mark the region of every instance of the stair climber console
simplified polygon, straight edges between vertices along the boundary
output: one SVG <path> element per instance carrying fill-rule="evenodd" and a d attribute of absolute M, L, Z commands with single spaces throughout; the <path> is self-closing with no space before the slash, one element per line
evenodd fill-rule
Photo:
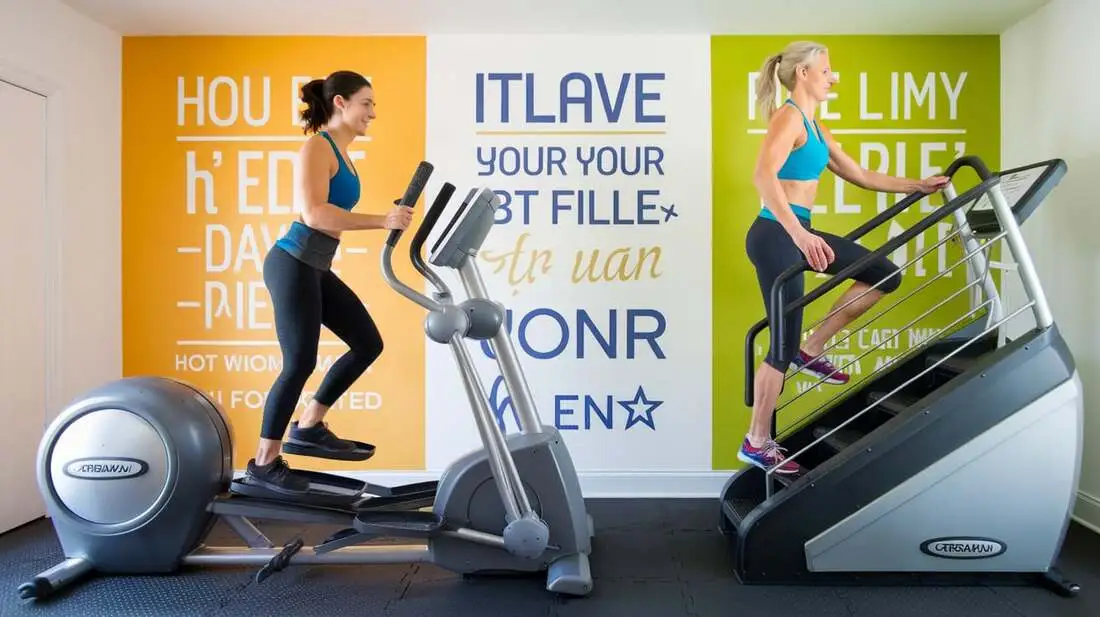
<path fill-rule="evenodd" d="M 414 267 L 437 289 L 431 299 L 397 280 L 390 259 L 402 232 L 391 231 L 383 248 L 381 264 L 387 284 L 428 311 L 424 327 L 430 339 L 452 348 L 483 446 L 452 462 L 440 480 L 388 488 L 334 474 L 294 470 L 309 479 L 312 491 L 298 499 L 266 491 L 233 476 L 233 443 L 226 415 L 217 403 L 198 389 L 172 378 L 128 377 L 93 389 L 70 404 L 48 428 L 38 449 L 37 480 L 67 559 L 19 587 L 22 598 L 42 599 L 87 573 L 122 574 L 168 573 L 186 565 L 257 565 L 259 581 L 291 564 L 361 564 L 427 562 L 464 574 L 499 572 L 546 572 L 548 591 L 583 596 L 593 589 L 589 561 L 594 524 L 586 511 L 572 459 L 557 429 L 541 423 L 522 370 L 503 325 L 504 307 L 488 299 L 475 256 L 493 226 L 499 201 L 490 189 L 471 189 L 433 248 L 431 265 L 456 269 L 469 298 L 457 303 L 441 278 L 424 260 L 420 250 L 454 192 L 455 186 L 444 182 L 409 248 Z M 520 421 L 520 431 L 504 436 L 491 413 L 484 388 L 465 344 L 467 340 L 489 341 Z M 340 530 L 318 546 L 306 547 L 299 538 L 278 548 L 253 524 L 252 519 L 338 526 Z M 204 539 L 219 520 L 238 533 L 245 545 L 236 547 L 207 546 Z M 414 206 L 434 168 L 422 161 L 399 204 Z M 380 538 L 407 538 L 408 544 L 363 544 Z M 375 447 L 362 443 L 355 460 L 370 458 Z M 286 451 L 304 455 L 323 455 L 288 444 Z"/>
<path fill-rule="evenodd" d="M 806 423 L 779 441 L 807 472 L 793 479 L 750 466 L 729 479 L 721 494 L 720 527 L 734 545 L 735 570 L 741 582 L 797 584 L 833 583 L 940 584 L 1039 583 L 1065 595 L 1075 595 L 1079 588 L 1061 575 L 1055 566 L 1074 506 L 1081 462 L 1082 388 L 1071 350 L 1054 323 L 1019 228 L 1065 173 L 1066 163 L 1056 159 L 993 174 L 976 157 L 964 157 L 948 168 L 949 177 L 965 165 L 975 169 L 983 182 L 962 195 L 945 189 L 946 203 L 915 227 L 925 228 L 954 215 L 966 248 L 977 238 L 1003 237 L 1018 267 L 1027 302 L 995 323 L 972 325 L 937 338 L 837 396 Z M 1035 327 L 1004 343 L 1001 323 L 1028 311 L 1034 314 Z M 898 237 L 875 253 L 888 255 L 908 239 Z M 752 347 L 746 349 L 750 389 L 746 402 L 751 405 Z M 898 212 L 921 197 L 915 194 L 897 205 Z M 818 297 L 836 286 L 827 283 L 814 291 Z M 978 204 L 963 217 L 961 207 Z M 762 329 L 754 326 L 747 343 Z"/>

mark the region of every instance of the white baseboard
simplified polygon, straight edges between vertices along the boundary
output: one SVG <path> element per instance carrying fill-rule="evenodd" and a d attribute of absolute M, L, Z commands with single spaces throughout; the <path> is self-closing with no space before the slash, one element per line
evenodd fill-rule
<path fill-rule="evenodd" d="M 722 488 L 734 472 L 722 471 L 701 471 L 697 472 L 582 472 L 578 474 L 583 495 L 587 498 L 699 498 L 718 499 Z M 403 472 L 339 472 L 340 475 L 385 486 L 393 486 L 427 481 L 438 480 L 441 472 L 421 471 Z M 235 475 L 242 475 L 244 470 L 237 470 Z"/>
<path fill-rule="evenodd" d="M 1079 491 L 1078 493 L 1073 515 L 1073 519 L 1085 527 L 1097 533 L 1100 533 L 1100 499 Z"/>

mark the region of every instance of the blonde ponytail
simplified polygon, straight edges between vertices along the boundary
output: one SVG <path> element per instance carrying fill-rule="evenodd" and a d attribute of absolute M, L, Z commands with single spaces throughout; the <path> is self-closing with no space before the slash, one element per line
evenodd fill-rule
<path fill-rule="evenodd" d="M 770 56 L 765 62 L 755 83 L 757 106 L 761 111 L 765 120 L 769 120 L 776 110 L 777 71 L 782 59 L 782 53 Z"/>
<path fill-rule="evenodd" d="M 797 67 L 812 64 L 820 54 L 828 53 L 824 45 L 810 41 L 795 41 L 786 46 L 783 51 L 771 56 L 766 60 L 756 81 L 756 103 L 766 119 L 770 119 L 777 109 L 776 101 L 778 84 L 790 91 L 793 91 L 795 86 L 795 71 Z"/>

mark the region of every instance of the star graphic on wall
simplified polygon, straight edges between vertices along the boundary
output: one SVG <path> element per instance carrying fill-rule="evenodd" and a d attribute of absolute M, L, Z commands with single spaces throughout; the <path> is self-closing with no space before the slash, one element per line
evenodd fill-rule
<path fill-rule="evenodd" d="M 663 402 L 659 400 L 651 400 L 647 398 L 643 387 L 639 386 L 632 400 L 618 400 L 618 404 L 628 411 L 629 415 L 626 422 L 625 430 L 629 430 L 634 425 L 638 423 L 643 423 L 652 430 L 656 430 L 652 414 Z M 641 411 L 637 410 L 639 406 L 644 407 Z"/>

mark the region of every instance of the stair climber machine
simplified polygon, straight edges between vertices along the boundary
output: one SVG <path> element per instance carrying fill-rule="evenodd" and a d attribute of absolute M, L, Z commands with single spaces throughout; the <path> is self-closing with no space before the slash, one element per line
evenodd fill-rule
<path fill-rule="evenodd" d="M 430 340 L 451 346 L 484 447 L 453 461 L 437 482 L 387 488 L 336 475 L 297 470 L 311 481 L 311 491 L 301 498 L 272 493 L 232 477 L 233 444 L 226 416 L 217 403 L 197 389 L 176 380 L 153 377 L 125 378 L 92 390 L 66 408 L 48 428 L 38 450 L 38 483 L 67 559 L 19 587 L 22 598 L 42 599 L 90 571 L 118 574 L 169 573 L 184 565 L 259 566 L 258 581 L 290 564 L 365 564 L 430 562 L 459 573 L 546 572 L 548 591 L 582 597 L 593 589 L 589 563 L 593 523 L 586 510 L 571 457 L 557 429 L 541 424 L 525 377 L 503 323 L 504 308 L 487 297 L 475 256 L 492 227 L 499 201 L 490 189 L 471 190 L 432 248 L 431 265 L 456 269 L 470 299 L 456 304 L 449 289 L 421 257 L 421 247 L 456 189 L 444 182 L 409 249 L 415 269 L 437 288 L 432 299 L 398 281 L 390 257 L 402 232 L 390 232 L 380 259 L 386 281 L 400 294 L 428 310 L 424 326 Z M 494 419 L 464 339 L 489 341 L 520 420 L 520 431 L 504 436 Z M 335 525 L 341 530 L 316 547 L 303 547 L 300 538 L 279 549 L 251 522 L 252 518 L 308 524 Z M 203 541 L 219 518 L 242 537 L 245 547 L 208 547 Z M 433 170 L 431 163 L 421 162 L 400 204 L 414 206 Z M 410 544 L 365 544 L 373 539 L 406 537 Z M 374 447 L 361 443 L 359 459 L 370 458 Z M 297 454 L 323 455 L 287 446 Z"/>
<path fill-rule="evenodd" d="M 957 241 L 965 255 L 935 279 L 964 263 L 970 274 L 952 297 L 975 289 L 986 299 L 920 345 L 826 401 L 807 421 L 793 426 L 777 440 L 806 471 L 795 479 L 751 466 L 736 474 L 723 486 L 719 527 L 732 543 L 737 576 L 745 584 L 1041 584 L 1065 596 L 1077 595 L 1078 585 L 1065 579 L 1054 566 L 1069 524 L 1076 495 L 1082 454 L 1083 390 L 1070 349 L 1057 328 L 1019 228 L 1066 173 L 1065 161 L 1054 159 L 992 174 L 976 156 L 955 160 L 944 173 L 953 180 L 944 190 L 945 203 L 864 259 L 890 254 L 945 220 L 954 232 L 916 256 L 913 262 L 947 242 Z M 770 321 L 773 350 L 783 337 L 780 313 L 811 303 L 843 282 L 844 271 L 793 302 L 784 298 L 783 282 L 810 269 L 804 264 L 787 270 L 772 287 L 772 314 L 749 330 L 746 342 L 746 406 L 753 403 L 754 339 Z M 1011 313 L 989 274 L 993 263 L 985 254 L 1001 240 L 1015 262 L 1024 298 Z M 847 236 L 857 240 L 926 196 L 912 193 Z M 955 175 L 963 166 L 975 170 L 981 182 L 961 195 L 954 190 Z M 1002 330 L 1006 321 L 1027 312 L 1033 316 L 1011 341 Z M 894 332 L 899 337 L 948 298 Z M 882 312 L 886 312 L 933 283 L 932 278 Z M 892 342 L 887 338 L 855 359 Z M 984 309 L 984 319 L 964 322 Z"/>

